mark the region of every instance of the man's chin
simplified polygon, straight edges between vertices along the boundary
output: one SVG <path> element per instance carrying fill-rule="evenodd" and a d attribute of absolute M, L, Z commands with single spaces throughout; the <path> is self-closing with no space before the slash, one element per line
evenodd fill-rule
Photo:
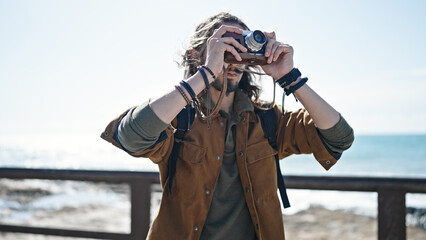
<path fill-rule="evenodd" d="M 238 84 L 230 81 L 228 81 L 226 94 L 229 95 L 229 94 L 238 90 Z M 223 87 L 223 85 L 217 78 L 211 85 L 218 91 L 222 91 Z"/>

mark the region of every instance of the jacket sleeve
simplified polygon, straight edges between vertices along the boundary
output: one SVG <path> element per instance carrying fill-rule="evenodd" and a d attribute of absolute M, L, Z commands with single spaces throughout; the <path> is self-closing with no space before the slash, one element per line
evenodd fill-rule
<path fill-rule="evenodd" d="M 115 146 L 125 151 L 135 157 L 143 157 L 150 158 L 154 163 L 158 163 L 169 157 L 173 144 L 173 137 L 174 127 L 170 124 L 168 125 L 162 122 L 158 118 L 151 110 L 148 103 L 147 103 L 129 109 L 122 114 L 111 121 L 101 135 L 101 138 L 111 143 Z"/>
<path fill-rule="evenodd" d="M 293 154 L 313 154 L 316 160 L 327 170 L 331 168 L 337 161 L 339 157 L 333 154 L 324 142 L 319 133 L 313 121 L 308 112 L 304 109 L 300 109 L 296 111 L 292 112 L 285 111 L 285 115 L 284 118 L 279 107 L 276 107 L 275 111 L 279 120 L 278 121 L 277 142 L 278 148 L 278 152 L 280 159 L 284 158 Z"/>
<path fill-rule="evenodd" d="M 129 152 L 140 152 L 146 150 L 150 148 L 157 142 L 164 140 L 166 136 L 164 131 L 169 125 L 165 123 L 154 113 L 149 104 L 149 102 L 146 102 L 141 105 L 131 109 L 127 113 L 118 124 L 116 135 L 117 140 L 122 146 L 125 149 Z"/>
<path fill-rule="evenodd" d="M 326 146 L 328 150 L 338 155 L 341 154 L 351 146 L 354 140 L 354 131 L 342 116 L 340 116 L 340 120 L 332 127 L 328 129 L 318 129 L 319 134 L 323 142 Z"/>

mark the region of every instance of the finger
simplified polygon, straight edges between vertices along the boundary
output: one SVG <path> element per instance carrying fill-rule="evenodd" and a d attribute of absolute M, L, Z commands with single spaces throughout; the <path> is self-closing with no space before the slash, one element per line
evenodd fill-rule
<path fill-rule="evenodd" d="M 269 57 L 268 58 L 268 64 L 271 63 L 271 62 L 276 60 L 275 58 L 277 49 L 279 48 L 280 44 L 279 42 L 275 42 L 272 47 L 271 49 L 271 53 Z"/>
<path fill-rule="evenodd" d="M 238 61 L 242 61 L 242 59 L 238 52 L 237 51 L 233 46 L 226 44 L 224 44 L 225 51 L 227 51 L 231 53 L 235 58 Z"/>
<path fill-rule="evenodd" d="M 274 57 L 273 61 L 276 61 L 279 57 L 281 53 L 289 54 L 287 53 L 293 54 L 293 48 L 289 45 L 280 45 L 276 52 L 274 53 Z"/>
<path fill-rule="evenodd" d="M 237 48 L 243 52 L 246 52 L 247 50 L 248 49 L 241 44 L 235 39 L 231 37 L 224 37 L 226 38 L 222 38 L 222 40 L 223 42 L 231 45 Z"/>
<path fill-rule="evenodd" d="M 280 55 L 284 52 L 284 47 L 280 46 L 279 46 L 277 50 L 274 52 L 273 57 L 273 61 L 276 61 Z"/>
<path fill-rule="evenodd" d="M 269 57 L 271 54 L 271 50 L 273 46 L 276 41 L 272 39 L 270 40 L 269 40 L 265 48 L 265 57 Z"/>
<path fill-rule="evenodd" d="M 221 25 L 217 31 L 216 30 L 212 36 L 217 37 L 221 37 L 227 32 L 233 32 L 238 34 L 242 34 L 243 30 L 243 29 L 234 26 L 226 25 Z"/>

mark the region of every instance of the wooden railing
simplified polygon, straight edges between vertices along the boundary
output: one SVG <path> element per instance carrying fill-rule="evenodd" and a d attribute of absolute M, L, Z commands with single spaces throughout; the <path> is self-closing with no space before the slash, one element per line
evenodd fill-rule
<path fill-rule="evenodd" d="M 82 170 L 61 170 L 39 169 L 0 168 L 0 178 L 19 179 L 34 179 L 67 180 L 115 183 L 125 183 L 129 184 L 131 192 L 131 230 L 130 234 L 118 233 L 72 230 L 22 226 L 0 224 L 0 231 L 75 237 L 98 239 L 144 239 L 148 232 L 150 221 L 150 212 L 151 184 L 159 184 L 159 177 L 157 172 L 110 171 Z M 352 177 L 286 176 L 285 180 L 287 188 L 298 189 L 329 190 L 347 191 L 378 192 L 378 239 L 406 239 L 406 214 L 405 193 L 426 193 L 426 179 L 394 178 Z"/>

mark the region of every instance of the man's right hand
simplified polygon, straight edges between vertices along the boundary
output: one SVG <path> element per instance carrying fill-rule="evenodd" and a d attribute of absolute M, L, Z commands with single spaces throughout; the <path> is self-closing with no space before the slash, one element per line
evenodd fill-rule
<path fill-rule="evenodd" d="M 224 55 L 225 51 L 229 52 L 234 55 L 235 59 L 241 62 L 242 58 L 237 51 L 236 48 L 244 52 L 248 50 L 236 40 L 231 37 L 221 37 L 227 32 L 233 32 L 238 34 L 242 34 L 243 29 L 233 26 L 223 25 L 219 27 L 221 28 L 216 29 L 211 37 L 207 41 L 207 48 L 206 61 L 205 65 L 209 67 L 215 74 L 217 76 L 222 72 L 224 63 Z"/>

